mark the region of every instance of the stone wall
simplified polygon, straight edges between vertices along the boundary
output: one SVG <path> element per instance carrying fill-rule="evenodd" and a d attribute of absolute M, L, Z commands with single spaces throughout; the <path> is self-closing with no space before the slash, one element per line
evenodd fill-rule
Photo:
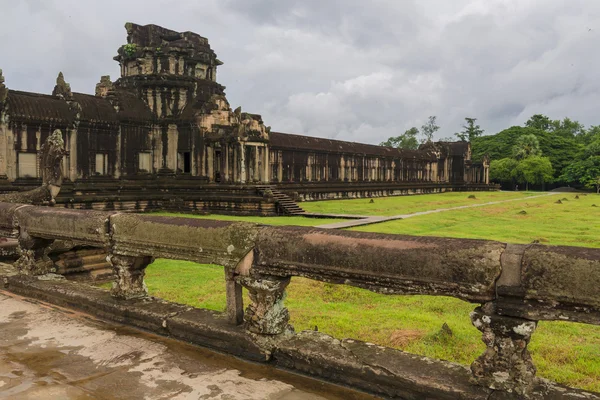
<path fill-rule="evenodd" d="M 0 232 L 6 236 L 19 238 L 19 257 L 13 270 L 3 272 L 5 289 L 83 310 L 107 318 L 203 345 L 258 361 L 263 361 L 393 398 L 489 399 L 562 398 L 567 394 L 571 397 L 597 399 L 598 395 L 561 387 L 535 377 L 536 368 L 526 348 L 540 320 L 556 320 L 600 324 L 600 299 L 597 289 L 600 279 L 600 249 L 509 244 L 483 240 L 404 236 L 295 227 L 273 227 L 244 223 L 50 208 L 0 203 Z M 470 316 L 474 326 L 481 331 L 486 350 L 471 366 L 471 372 L 458 365 L 416 356 L 349 339 L 341 341 L 317 332 L 294 333 L 289 314 L 285 306 L 286 288 L 296 276 L 333 283 L 351 285 L 387 295 L 421 294 L 453 296 L 475 304 Z M 145 268 L 156 257 L 185 260 L 222 265 L 227 296 L 227 314 L 221 314 L 149 299 L 143 278 Z M 112 295 L 89 287 L 48 279 L 55 268 L 46 251 L 57 240 L 71 240 L 106 251 L 114 272 Z M 250 301 L 244 312 L 242 287 L 248 288 Z"/>

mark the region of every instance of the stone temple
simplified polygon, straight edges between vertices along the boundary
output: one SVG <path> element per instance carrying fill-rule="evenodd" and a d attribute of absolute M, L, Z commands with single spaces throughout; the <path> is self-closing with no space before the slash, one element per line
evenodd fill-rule
<path fill-rule="evenodd" d="M 290 201 L 351 197 L 362 197 L 462 190 L 492 190 L 488 180 L 489 159 L 472 162 L 469 142 L 439 142 L 422 145 L 419 150 L 402 150 L 378 146 L 277 132 L 265 124 L 260 115 L 230 108 L 223 87 L 217 81 L 217 68 L 222 65 L 206 38 L 191 32 L 177 32 L 153 25 L 126 23 L 127 43 L 119 48 L 115 59 L 120 65 L 121 77 L 113 82 L 108 75 L 101 77 L 94 95 L 73 92 L 61 72 L 51 95 L 7 89 L 0 70 L 0 192 L 10 192 L 38 186 L 41 179 L 39 154 L 41 146 L 54 129 L 61 129 L 66 150 L 63 162 L 64 185 L 56 202 L 67 207 L 129 210 L 170 209 L 268 214 L 302 212 Z"/>

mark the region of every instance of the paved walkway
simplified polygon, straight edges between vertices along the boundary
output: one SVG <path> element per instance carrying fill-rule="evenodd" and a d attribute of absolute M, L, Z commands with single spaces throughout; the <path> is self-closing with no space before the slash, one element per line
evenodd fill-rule
<path fill-rule="evenodd" d="M 128 328 L 99 321 L 82 314 L 29 300 L 0 291 L 0 399 L 58 399 L 65 400 L 100 399 L 201 399 L 338 400 L 373 400 L 373 397 L 336 386 L 276 370 L 268 366 L 249 363 L 170 339 L 144 333 Z"/>
<path fill-rule="evenodd" d="M 460 206 L 425 211 L 408 214 L 389 216 L 364 216 L 352 215 L 353 220 L 348 220 L 332 223 L 316 226 L 317 228 L 334 229 L 341 229 L 378 223 L 401 219 L 405 219 L 413 217 L 448 211 L 485 206 L 509 202 L 542 197 L 554 195 L 563 193 L 555 192 L 550 192 L 544 194 L 520 198 L 516 199 L 502 200 L 484 203 Z M 323 214 L 318 214 L 322 217 L 332 217 L 332 215 Z M 342 218 L 342 215 L 334 215 L 333 217 Z"/>

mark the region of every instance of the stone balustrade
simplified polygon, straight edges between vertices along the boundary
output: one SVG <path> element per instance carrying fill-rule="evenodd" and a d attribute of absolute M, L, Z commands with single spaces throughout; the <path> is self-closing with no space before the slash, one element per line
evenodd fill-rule
<path fill-rule="evenodd" d="M 19 239 L 21 256 L 16 265 L 23 275 L 39 275 L 52 271 L 43 249 L 56 240 L 70 240 L 105 249 L 115 273 L 112 295 L 124 303 L 118 303 L 120 308 L 148 295 L 143 280 L 145 267 L 158 257 L 222 265 L 225 269 L 228 321 L 233 326 L 241 325 L 268 357 L 279 357 L 283 366 L 307 372 L 299 361 L 285 363 L 308 336 L 293 333 L 285 303 L 285 291 L 292 277 L 299 276 L 326 282 L 351 285 L 387 295 L 436 295 L 451 296 L 476 304 L 471 315 L 472 324 L 480 331 L 487 349 L 471 366 L 471 383 L 488 391 L 459 398 L 497 398 L 476 396 L 499 392 L 523 398 L 539 395 L 535 366 L 526 348 L 539 320 L 557 320 L 600 324 L 600 249 L 593 249 L 539 245 L 512 245 L 493 241 L 379 234 L 297 227 L 276 227 L 245 223 L 96 211 L 60 209 L 0 203 L 0 234 Z M 352 341 L 342 343 L 331 339 L 340 352 L 358 351 Z M 243 311 L 242 286 L 248 289 L 251 302 Z M 346 377 L 350 382 L 342 382 L 375 391 L 367 383 L 359 384 Z M 322 377 L 343 380 L 327 373 L 311 371 Z"/>

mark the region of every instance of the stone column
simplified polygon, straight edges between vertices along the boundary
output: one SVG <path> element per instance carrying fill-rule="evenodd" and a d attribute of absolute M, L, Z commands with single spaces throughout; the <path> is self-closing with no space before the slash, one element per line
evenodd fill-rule
<path fill-rule="evenodd" d="M 132 299 L 147 297 L 147 288 L 144 281 L 145 268 L 154 261 L 153 257 L 147 256 L 141 256 L 139 257 L 110 254 L 107 259 L 112 265 L 115 277 L 111 293 L 113 297 L 124 299 Z"/>
<path fill-rule="evenodd" d="M 251 303 L 247 308 L 244 316 L 245 328 L 250 332 L 265 335 L 276 335 L 291 331 L 294 329 L 288 324 L 289 320 L 289 313 L 284 304 L 285 295 L 285 289 L 290 282 L 290 277 L 281 277 L 269 276 L 251 277 L 245 276 L 238 278 L 238 282 L 248 289 Z"/>
<path fill-rule="evenodd" d="M 239 153 L 239 147 L 234 144 L 233 143 L 231 147 L 232 155 L 232 182 L 237 183 L 239 183 L 239 156 L 238 151 Z"/>
<path fill-rule="evenodd" d="M 239 171 L 239 182 L 242 183 L 246 183 L 247 179 L 246 153 L 246 148 L 244 144 L 245 143 L 240 143 L 240 147 L 239 166 L 240 164 Z"/>
<path fill-rule="evenodd" d="M 209 182 L 214 182 L 214 148 L 211 146 L 207 146 L 206 149 L 207 171 L 207 175 Z"/>
<path fill-rule="evenodd" d="M 265 147 L 263 147 L 263 177 L 262 181 L 265 183 L 269 183 L 270 181 L 270 164 L 269 153 L 269 149 L 265 144 Z"/>
<path fill-rule="evenodd" d="M 244 312 L 243 307 L 243 300 L 242 287 L 239 283 L 235 281 L 234 276 L 235 269 L 231 268 L 225 268 L 226 292 L 226 308 L 229 321 L 234 325 L 239 325 L 243 323 Z"/>
<path fill-rule="evenodd" d="M 222 147 L 222 177 L 221 181 L 224 182 L 229 182 L 229 146 L 230 145 L 226 144 Z"/>
<path fill-rule="evenodd" d="M 280 151 L 278 153 L 278 173 L 277 180 L 278 182 L 282 182 L 283 178 L 283 153 L 284 152 Z"/>
<path fill-rule="evenodd" d="M 255 182 L 259 182 L 260 181 L 259 172 L 259 151 L 258 146 L 253 146 L 254 152 L 254 164 L 253 179 L 251 179 Z"/>
<path fill-rule="evenodd" d="M 33 276 L 44 275 L 51 272 L 55 272 L 55 267 L 53 261 L 48 257 L 49 247 L 55 241 L 30 236 L 26 231 L 21 231 L 18 240 L 19 246 L 18 250 L 20 257 L 14 264 L 20 274 Z"/>
<path fill-rule="evenodd" d="M 471 314 L 471 320 L 474 326 L 483 333 L 483 341 L 487 347 L 486 351 L 472 363 L 471 367 L 474 383 L 495 390 L 512 391 L 521 396 L 527 396 L 534 386 L 536 370 L 527 347 L 531 337 L 537 327 L 537 322 L 518 318 L 500 316 L 493 312 L 488 312 L 479 307 Z"/>

